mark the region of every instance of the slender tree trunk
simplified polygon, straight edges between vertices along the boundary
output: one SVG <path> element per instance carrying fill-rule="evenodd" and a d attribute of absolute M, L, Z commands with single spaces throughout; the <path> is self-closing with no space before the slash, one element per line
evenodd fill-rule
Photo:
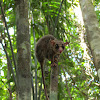
<path fill-rule="evenodd" d="M 80 4 L 82 12 L 84 22 L 86 30 L 87 36 L 88 41 L 90 48 L 91 51 L 93 56 L 94 62 L 96 69 L 98 72 L 99 80 L 100 78 L 100 30 L 98 24 L 99 24 L 97 18 L 96 14 L 94 10 L 93 3 L 92 5 L 92 0 L 79 0 L 80 2 Z"/>
<path fill-rule="evenodd" d="M 57 59 L 57 60 L 53 61 L 57 64 L 55 65 L 51 62 L 53 65 L 53 67 L 51 64 L 51 72 L 50 85 L 50 100 L 58 100 L 57 96 L 58 97 L 58 56 L 57 55 L 53 58 L 56 59 Z"/>
<path fill-rule="evenodd" d="M 16 16 L 17 32 L 17 67 L 16 69 L 17 73 L 16 71 L 17 76 L 16 74 L 17 78 L 17 86 L 18 100 L 31 100 L 31 79 L 30 64 L 31 57 L 30 56 L 30 40 L 29 29 L 28 14 L 28 2 L 30 1 L 26 0 L 15 0 L 16 6 Z"/>

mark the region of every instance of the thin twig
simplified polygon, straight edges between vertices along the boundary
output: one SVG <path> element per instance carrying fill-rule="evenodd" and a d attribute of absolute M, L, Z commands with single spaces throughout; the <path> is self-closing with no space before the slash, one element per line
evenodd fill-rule
<path fill-rule="evenodd" d="M 69 87 L 68 86 L 68 81 L 67 81 L 65 72 L 63 68 L 62 66 L 62 68 L 64 75 L 66 83 L 67 90 L 70 98 L 70 100 L 72 100 L 72 98 Z"/>
<path fill-rule="evenodd" d="M 35 90 L 36 94 L 35 92 L 36 96 L 35 94 L 35 100 L 37 100 L 37 62 L 36 55 L 34 56 L 35 64 Z M 34 26 L 34 21 L 33 14 L 33 10 L 32 13 L 32 19 L 33 31 L 34 44 L 34 48 L 36 45 L 35 35 Z"/>
<path fill-rule="evenodd" d="M 34 100 L 34 89 L 33 78 L 33 74 L 31 72 L 31 75 L 32 79 L 31 77 L 32 87 L 33 99 Z"/>

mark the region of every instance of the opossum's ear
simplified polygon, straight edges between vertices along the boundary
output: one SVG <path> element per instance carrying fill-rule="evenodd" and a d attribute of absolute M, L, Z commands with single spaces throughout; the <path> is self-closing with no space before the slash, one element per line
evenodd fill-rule
<path fill-rule="evenodd" d="M 68 43 L 69 45 L 69 42 L 65 42 L 64 45 L 65 47 Z"/>
<path fill-rule="evenodd" d="M 50 42 L 54 47 L 55 43 L 55 40 L 50 40 Z"/>

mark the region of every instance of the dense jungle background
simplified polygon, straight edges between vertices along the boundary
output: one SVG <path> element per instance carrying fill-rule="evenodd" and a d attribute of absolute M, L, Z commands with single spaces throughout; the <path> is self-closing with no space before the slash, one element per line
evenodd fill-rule
<path fill-rule="evenodd" d="M 99 31 L 100 23 L 100 0 L 0 0 L 0 100 L 45 100 L 44 88 L 42 82 L 41 72 L 40 65 L 35 56 L 35 46 L 37 41 L 44 35 L 51 34 L 57 38 L 63 40 L 64 42 L 68 41 L 69 45 L 65 47 L 64 51 L 61 55 L 58 64 L 58 77 L 57 75 L 58 80 L 58 84 L 56 92 L 58 94 L 54 96 L 55 100 L 100 100 L 100 85 L 99 81 L 100 75 L 100 36 L 100 29 Z M 51 69 L 50 64 L 52 62 L 45 60 L 44 72 L 48 95 L 50 94 L 51 81 L 50 77 L 51 73 Z"/>

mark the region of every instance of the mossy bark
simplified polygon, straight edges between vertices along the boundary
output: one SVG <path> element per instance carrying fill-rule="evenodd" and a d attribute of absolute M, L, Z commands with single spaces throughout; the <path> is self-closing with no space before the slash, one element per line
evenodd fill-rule
<path fill-rule="evenodd" d="M 93 56 L 94 63 L 95 67 L 98 72 L 99 80 L 100 78 L 100 31 L 99 24 L 97 18 L 95 10 L 94 12 L 94 7 L 91 0 L 79 0 L 81 9 L 82 11 L 83 18 L 86 31 L 87 38 L 89 45 L 89 47 Z"/>
<path fill-rule="evenodd" d="M 30 64 L 30 40 L 29 29 L 28 14 L 28 0 L 15 0 L 16 8 L 15 7 L 16 11 L 16 17 L 17 33 L 17 66 L 16 71 L 17 75 L 16 73 L 17 79 L 17 88 L 18 100 L 31 100 L 31 79 Z"/>

